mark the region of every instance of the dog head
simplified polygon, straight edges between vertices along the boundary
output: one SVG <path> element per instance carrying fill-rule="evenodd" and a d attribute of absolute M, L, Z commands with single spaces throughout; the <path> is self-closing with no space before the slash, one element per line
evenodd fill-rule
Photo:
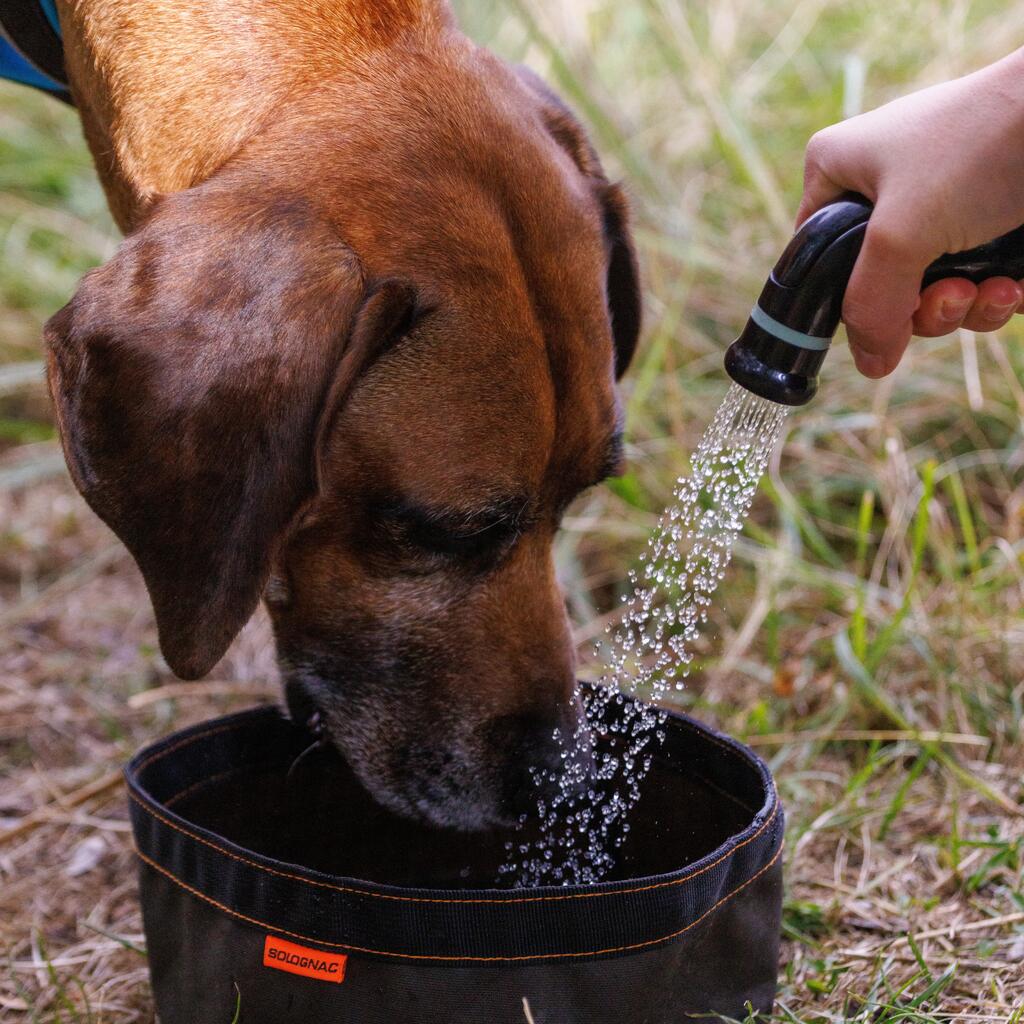
<path fill-rule="evenodd" d="M 163 654 L 177 675 L 194 679 L 211 669 L 262 598 L 270 608 L 290 707 L 298 718 L 317 712 L 329 735 L 376 798 L 400 813 L 466 829 L 513 820 L 531 797 L 529 767 L 558 767 L 559 742 L 576 727 L 572 641 L 551 557 L 551 542 L 567 503 L 618 467 L 622 430 L 614 383 L 631 359 L 639 328 L 639 292 L 623 197 L 604 177 L 578 123 L 537 79 L 463 43 L 439 55 L 408 54 L 287 112 L 206 183 L 162 199 L 109 263 L 86 276 L 73 300 L 47 324 L 49 379 L 67 459 L 77 487 L 137 560 L 153 601 Z"/>

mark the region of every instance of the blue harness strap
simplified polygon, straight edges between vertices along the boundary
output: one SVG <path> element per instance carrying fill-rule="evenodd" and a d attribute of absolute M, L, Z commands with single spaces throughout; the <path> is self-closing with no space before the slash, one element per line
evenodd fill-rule
<path fill-rule="evenodd" d="M 54 0 L 4 0 L 0 6 L 0 77 L 41 89 L 67 102 L 71 102 L 63 58 L 63 48 L 59 21 Z"/>

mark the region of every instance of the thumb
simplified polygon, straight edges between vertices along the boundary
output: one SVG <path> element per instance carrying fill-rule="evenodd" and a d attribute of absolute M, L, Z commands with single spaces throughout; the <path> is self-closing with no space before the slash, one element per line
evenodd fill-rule
<path fill-rule="evenodd" d="M 843 313 L 852 354 L 859 370 L 868 377 L 879 378 L 888 375 L 898 364 L 912 335 L 912 319 L 920 301 L 919 293 L 923 273 L 932 257 L 915 242 L 913 232 L 902 229 L 901 218 L 890 215 L 889 210 L 879 203 L 868 223 L 862 248 L 845 294 Z"/>

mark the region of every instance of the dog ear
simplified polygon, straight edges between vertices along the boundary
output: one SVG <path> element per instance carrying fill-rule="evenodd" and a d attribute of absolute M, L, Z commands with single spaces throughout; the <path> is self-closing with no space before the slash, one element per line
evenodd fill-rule
<path fill-rule="evenodd" d="M 609 248 L 606 289 L 615 351 L 615 374 L 617 379 L 623 376 L 631 362 L 637 346 L 642 324 L 642 310 L 638 260 L 629 227 L 629 212 L 627 200 L 620 186 L 610 185 L 604 189 L 601 197 L 604 220 L 605 235 Z"/>
<path fill-rule="evenodd" d="M 630 231 L 628 202 L 620 186 L 608 183 L 598 156 L 578 119 L 560 97 L 531 69 L 521 65 L 514 68 L 517 77 L 539 103 L 541 116 L 548 132 L 570 155 L 584 176 L 593 179 L 602 208 L 606 241 L 608 246 L 608 264 L 606 290 L 615 350 L 615 375 L 620 379 L 633 359 L 641 328 L 642 316 L 638 258 Z"/>
<path fill-rule="evenodd" d="M 322 406 L 338 401 L 402 317 L 409 289 L 385 287 L 366 298 L 357 260 L 325 222 L 299 200 L 263 205 L 203 187 L 164 198 L 144 226 L 125 241 L 111 262 L 85 276 L 74 298 L 45 326 L 49 382 L 67 462 L 76 485 L 89 504 L 126 545 L 140 567 L 154 606 L 163 656 L 178 676 L 195 679 L 211 669 L 256 607 L 283 536 L 315 486 L 314 442 Z"/>

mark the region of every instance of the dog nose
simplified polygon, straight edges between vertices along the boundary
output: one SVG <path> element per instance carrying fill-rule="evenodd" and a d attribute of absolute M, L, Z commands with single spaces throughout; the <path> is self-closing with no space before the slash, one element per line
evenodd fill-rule
<path fill-rule="evenodd" d="M 302 683 L 295 679 L 288 679 L 285 684 L 285 702 L 288 709 L 289 716 L 299 727 L 308 727 L 312 719 L 317 712 L 317 708 Z"/>
<path fill-rule="evenodd" d="M 581 735 L 579 710 L 574 706 L 554 716 L 522 715 L 505 716 L 493 724 L 495 740 L 501 737 L 499 747 L 504 755 L 503 788 L 506 811 L 515 816 L 537 814 L 538 802 L 548 802 L 558 793 L 570 795 L 588 788 L 593 775 L 592 755 L 585 737 Z"/>

